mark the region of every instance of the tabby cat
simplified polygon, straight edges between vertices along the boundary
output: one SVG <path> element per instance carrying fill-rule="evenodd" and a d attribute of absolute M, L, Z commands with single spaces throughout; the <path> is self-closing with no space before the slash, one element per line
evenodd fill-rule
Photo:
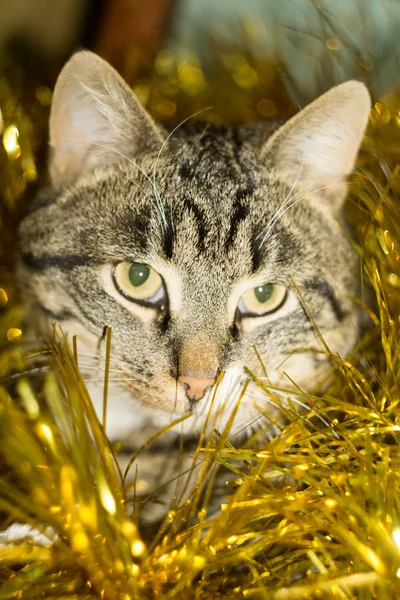
<path fill-rule="evenodd" d="M 77 334 L 80 366 L 100 418 L 102 410 L 106 326 L 112 328 L 112 349 L 106 434 L 112 442 L 122 442 L 127 452 L 135 449 L 158 430 L 189 411 L 194 415 L 159 439 L 138 459 L 138 490 L 147 495 L 165 483 L 158 495 L 168 505 L 172 487 L 165 484 L 178 474 L 180 434 L 187 440 L 197 437 L 208 415 L 213 428 L 223 429 L 247 377 L 244 365 L 273 387 L 290 388 L 292 380 L 305 389 L 315 386 L 330 364 L 315 330 L 317 326 L 331 352 L 345 355 L 356 342 L 361 317 L 352 299 L 360 291 L 357 258 L 349 244 L 341 218 L 347 178 L 353 168 L 370 113 L 370 97 L 364 84 L 353 80 L 335 87 L 286 123 L 268 122 L 233 129 L 188 121 L 170 134 L 154 122 L 119 75 L 99 57 L 85 50 L 72 56 L 56 83 L 50 119 L 50 182 L 20 226 L 20 278 L 31 324 L 43 335 L 55 321 L 71 336 Z M 248 434 L 261 425 L 273 437 L 279 429 L 279 406 L 254 384 L 248 385 L 231 429 L 231 437 Z M 158 503 L 145 517 L 159 518 L 164 510 Z M 188 451 L 180 467 L 183 472 L 192 455 Z M 218 374 L 225 374 L 215 392 Z"/>

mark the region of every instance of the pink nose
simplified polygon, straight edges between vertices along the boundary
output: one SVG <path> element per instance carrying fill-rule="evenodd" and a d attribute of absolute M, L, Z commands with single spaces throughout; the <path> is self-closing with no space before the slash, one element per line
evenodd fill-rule
<path fill-rule="evenodd" d="M 208 389 L 214 385 L 215 379 L 211 379 L 206 378 L 200 379 L 192 377 L 186 376 L 180 376 L 179 379 L 183 385 L 188 399 L 192 402 L 196 402 L 200 400 L 205 394 Z"/>

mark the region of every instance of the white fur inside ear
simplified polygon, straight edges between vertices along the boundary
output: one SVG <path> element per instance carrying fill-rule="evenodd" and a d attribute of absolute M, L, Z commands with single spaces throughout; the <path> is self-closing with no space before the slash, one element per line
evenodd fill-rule
<path fill-rule="evenodd" d="M 65 66 L 58 78 L 54 92 L 50 120 L 50 144 L 53 150 L 50 166 L 50 173 L 55 186 L 67 185 L 75 181 L 84 170 L 96 165 L 118 163 L 149 148 L 153 143 L 156 148 L 160 146 L 163 136 L 150 117 L 139 103 L 129 87 L 115 70 L 101 58 L 90 52 L 84 51 L 74 55 Z"/>
<path fill-rule="evenodd" d="M 290 120 L 277 131 L 267 143 L 267 151 L 273 160 L 278 176 L 285 178 L 290 185 L 301 186 L 314 182 L 342 181 L 353 170 L 359 149 L 368 121 L 371 104 L 369 94 L 364 84 L 356 81 L 350 81 L 334 88 L 320 97 Z"/>

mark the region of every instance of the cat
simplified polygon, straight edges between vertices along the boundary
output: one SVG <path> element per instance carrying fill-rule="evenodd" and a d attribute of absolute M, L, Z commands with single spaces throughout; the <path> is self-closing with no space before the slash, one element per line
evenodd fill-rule
<path fill-rule="evenodd" d="M 121 442 L 128 451 L 136 449 L 158 430 L 190 411 L 194 415 L 154 442 L 138 459 L 137 489 L 147 495 L 163 485 L 158 497 L 165 505 L 155 505 L 144 517 L 149 520 L 161 518 L 173 493 L 169 482 L 192 461 L 190 451 L 180 457 L 179 439 L 196 440 L 209 415 L 213 427 L 223 430 L 247 378 L 244 365 L 273 386 L 290 388 L 290 380 L 305 389 L 313 388 L 331 365 L 316 333 L 317 326 L 331 352 L 345 356 L 357 340 L 361 321 L 360 311 L 351 299 L 359 293 L 359 263 L 350 245 L 342 218 L 347 176 L 352 172 L 369 117 L 370 97 L 364 84 L 351 80 L 330 90 L 286 122 L 266 122 L 234 128 L 187 122 L 169 134 L 152 119 L 117 72 L 93 52 L 81 51 L 73 55 L 60 74 L 54 92 L 50 120 L 50 181 L 20 225 L 20 256 L 18 273 L 27 307 L 28 320 L 40 334 L 48 334 L 54 321 L 70 336 L 77 335 L 80 366 L 100 418 L 102 414 L 105 344 L 104 327 L 112 327 L 112 348 L 106 430 L 111 442 Z M 254 384 L 247 386 L 231 429 L 231 436 L 248 435 L 261 425 L 272 438 L 279 431 L 280 407 Z M 216 390 L 219 373 L 225 374 Z M 119 458 L 126 465 L 128 453 Z"/>

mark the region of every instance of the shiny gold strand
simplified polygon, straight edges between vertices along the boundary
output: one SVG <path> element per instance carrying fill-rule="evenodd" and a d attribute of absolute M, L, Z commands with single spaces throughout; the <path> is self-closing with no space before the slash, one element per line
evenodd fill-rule
<path fill-rule="evenodd" d="M 5 257 L 16 231 L 9 228 L 21 206 L 23 191 L 33 189 L 37 173 L 37 135 L 44 127 L 52 92 L 45 86 L 36 87 L 37 111 L 35 121 L 23 110 L 7 80 L 0 78 L 0 173 L 2 201 L 0 215 L 0 251 L 9 270 L 0 269 L 0 339 L 4 350 L 0 356 L 0 455 L 5 468 L 0 472 L 0 510 L 7 524 L 12 520 L 26 523 L 45 533 L 49 526 L 57 536 L 52 549 L 30 543 L 0 547 L 0 600 L 31 597 L 120 600 L 160 598 L 210 599 L 225 598 L 292 600 L 300 598 L 398 598 L 400 586 L 400 451 L 399 388 L 400 264 L 399 146 L 400 103 L 396 95 L 387 96 L 375 102 L 357 173 L 353 176 L 347 213 L 356 233 L 356 243 L 365 279 L 375 290 L 376 304 L 369 310 L 372 325 L 359 349 L 346 361 L 337 360 L 337 376 L 323 397 L 298 394 L 312 409 L 307 421 L 290 408 L 286 412 L 289 423 L 283 433 L 266 445 L 249 444 L 240 450 L 230 445 L 224 435 L 204 445 L 206 458 L 200 479 L 207 488 L 207 475 L 218 461 L 231 466 L 237 478 L 219 516 L 210 519 L 198 493 L 171 509 L 159 535 L 144 538 L 132 516 L 132 506 L 125 504 L 124 491 L 114 467 L 113 456 L 79 374 L 73 354 L 62 338 L 55 336 L 47 349 L 27 347 L 10 269 Z M 286 114 L 292 105 L 284 92 L 279 64 L 252 60 L 250 55 L 234 50 L 221 55 L 219 84 L 210 84 L 195 56 L 179 60 L 169 51 L 162 51 L 155 63 L 155 83 L 143 80 L 132 85 L 139 97 L 159 119 L 177 121 L 212 105 L 198 117 L 215 123 L 252 121 Z M 41 395 L 29 383 L 29 370 L 38 364 L 43 371 Z M 340 49 L 340 39 L 328 38 L 326 47 L 336 54 Z M 359 57 L 360 66 L 369 72 L 374 65 L 368 57 Z M 325 427 L 310 416 L 317 412 L 331 424 Z"/>

